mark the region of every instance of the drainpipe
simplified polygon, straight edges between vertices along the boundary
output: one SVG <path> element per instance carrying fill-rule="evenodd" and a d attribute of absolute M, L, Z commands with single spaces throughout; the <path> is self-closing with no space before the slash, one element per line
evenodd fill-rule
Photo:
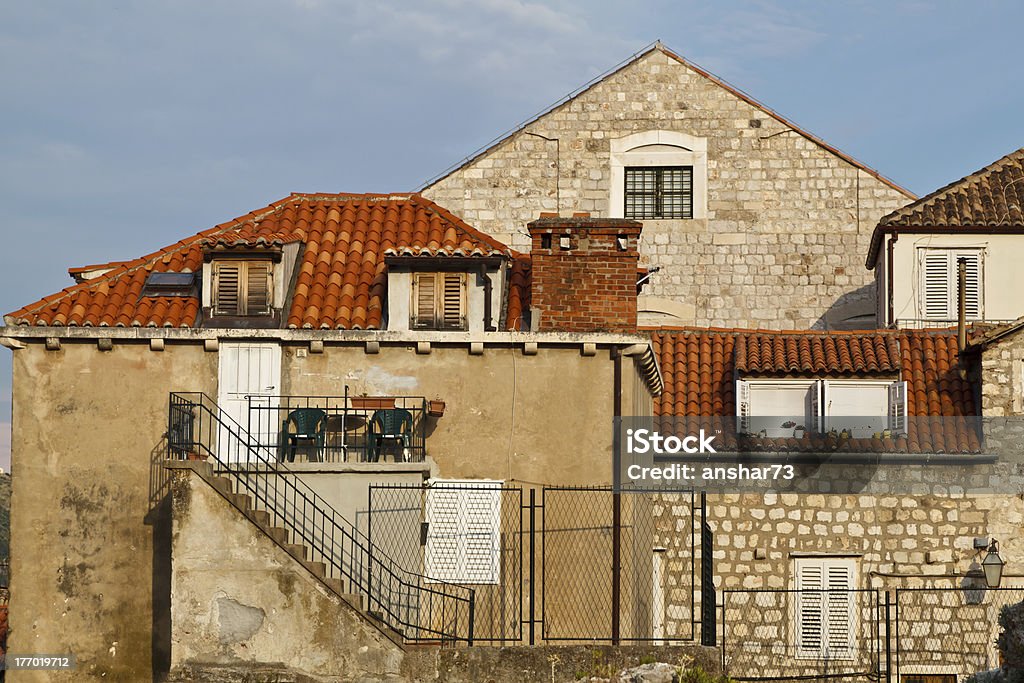
<path fill-rule="evenodd" d="M 621 537 L 621 503 L 619 485 L 613 486 L 612 499 L 612 572 L 611 623 L 612 645 L 620 645 L 620 602 L 621 566 L 620 559 Z M 613 479 L 618 484 L 621 454 L 621 444 L 620 437 L 622 409 L 622 350 L 616 345 L 611 352 L 613 365 Z"/>
<path fill-rule="evenodd" d="M 493 283 L 487 271 L 486 264 L 481 264 L 480 269 L 480 275 L 484 283 L 484 298 L 483 329 L 489 332 L 497 330 L 492 324 L 492 293 Z"/>
<path fill-rule="evenodd" d="M 966 366 L 964 356 L 966 345 L 966 322 L 965 318 L 966 276 L 966 270 L 967 266 L 966 259 L 962 258 L 957 258 L 957 332 L 958 354 L 958 371 L 961 379 L 965 379 L 967 374 Z"/>
<path fill-rule="evenodd" d="M 894 231 L 888 241 L 887 248 L 886 282 L 887 296 L 887 315 L 886 328 L 895 324 L 894 316 L 893 275 L 894 259 L 894 246 L 898 238 L 898 232 Z"/>

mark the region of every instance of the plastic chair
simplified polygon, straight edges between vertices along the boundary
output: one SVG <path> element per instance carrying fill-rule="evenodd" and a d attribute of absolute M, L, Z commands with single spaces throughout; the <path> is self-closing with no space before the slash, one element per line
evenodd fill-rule
<path fill-rule="evenodd" d="M 290 412 L 285 422 L 284 429 L 287 439 L 287 458 L 288 462 L 294 462 L 297 449 L 301 441 L 311 442 L 315 448 L 316 460 L 320 461 L 320 455 L 324 448 L 326 435 L 326 411 L 316 408 L 300 408 Z"/>
<path fill-rule="evenodd" d="M 403 452 L 403 461 L 408 461 L 412 437 L 413 421 L 412 415 L 407 409 L 388 409 L 376 411 L 368 424 L 367 432 L 368 446 L 368 461 L 377 462 L 380 458 L 384 441 L 389 440 L 396 441 L 402 444 Z"/>

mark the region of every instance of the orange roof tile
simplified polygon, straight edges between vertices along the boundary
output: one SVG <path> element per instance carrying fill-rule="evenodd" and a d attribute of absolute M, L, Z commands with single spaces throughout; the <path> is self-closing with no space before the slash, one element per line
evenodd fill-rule
<path fill-rule="evenodd" d="M 385 256 L 392 254 L 426 256 L 506 256 L 514 260 L 510 306 L 515 305 L 521 318 L 523 300 L 528 303 L 528 266 L 524 268 L 519 254 L 493 238 L 480 232 L 438 205 L 417 194 L 294 194 L 262 209 L 214 227 L 142 258 L 113 265 L 111 272 L 66 289 L 4 316 L 8 325 L 193 327 L 200 317 L 200 303 L 196 297 L 141 297 L 143 287 L 150 272 L 197 272 L 202 268 L 204 248 L 272 247 L 299 241 L 305 243 L 285 324 L 291 328 L 346 329 L 375 329 L 381 326 L 386 285 Z"/>
<path fill-rule="evenodd" d="M 795 374 L 811 376 L 891 375 L 897 373 L 907 382 L 907 414 L 911 417 L 967 417 L 977 415 L 971 383 L 959 377 L 956 333 L 946 330 L 886 330 L 855 332 L 801 332 L 733 329 L 663 328 L 650 330 L 664 378 L 664 393 L 655 399 L 655 416 L 708 417 L 736 415 L 735 376 Z M 891 445 L 897 451 L 914 453 L 931 452 L 958 453 L 979 451 L 977 433 L 963 420 L 936 421 L 931 427 L 925 420 L 908 420 L 907 440 Z M 746 446 L 760 449 L 819 448 L 823 445 L 812 440 L 787 445 L 780 440 Z M 852 446 L 876 451 L 866 443 Z"/>

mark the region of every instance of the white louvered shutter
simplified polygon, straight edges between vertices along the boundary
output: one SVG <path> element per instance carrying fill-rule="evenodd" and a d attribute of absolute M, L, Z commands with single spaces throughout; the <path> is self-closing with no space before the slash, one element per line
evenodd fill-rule
<path fill-rule="evenodd" d="M 896 381 L 889 385 L 888 403 L 889 429 L 896 433 L 902 433 L 906 431 L 907 402 L 907 383 L 904 381 Z"/>
<path fill-rule="evenodd" d="M 825 640 L 824 605 L 824 583 L 823 568 L 821 562 L 799 562 L 798 567 L 798 581 L 796 627 L 796 657 L 801 658 L 818 658 L 821 654 Z"/>
<path fill-rule="evenodd" d="M 247 315 L 269 315 L 271 311 L 271 294 L 272 290 L 271 277 L 271 263 L 266 261 L 245 262 L 245 306 L 242 314 Z"/>
<path fill-rule="evenodd" d="M 737 420 L 736 429 L 738 434 L 744 434 L 749 433 L 750 427 L 751 402 L 749 382 L 744 380 L 737 380 L 736 395 L 736 412 Z"/>
<path fill-rule="evenodd" d="M 425 553 L 425 573 L 427 577 L 442 581 L 456 581 L 459 574 L 459 523 L 460 517 L 459 490 L 435 485 L 426 491 L 426 519 L 428 526 Z"/>
<path fill-rule="evenodd" d="M 810 411 L 808 429 L 811 433 L 818 433 L 825 430 L 822 429 L 822 396 L 823 388 L 821 382 L 815 382 L 810 391 Z"/>
<path fill-rule="evenodd" d="M 214 315 L 237 315 L 241 314 L 242 288 L 242 262 L 216 262 L 214 273 Z"/>
<path fill-rule="evenodd" d="M 853 560 L 833 558 L 807 558 L 797 560 L 796 569 L 797 573 L 796 634 L 796 656 L 801 659 L 832 660 L 850 659 L 854 657 L 855 608 L 854 577 Z"/>
<path fill-rule="evenodd" d="M 830 659 L 849 659 L 853 657 L 854 601 L 852 567 L 847 563 L 825 563 L 823 567 L 827 591 L 825 598 L 825 636 L 826 656 Z"/>
<path fill-rule="evenodd" d="M 499 582 L 500 556 L 501 482 L 487 481 L 448 481 L 434 481 L 426 493 L 426 515 L 428 526 L 425 554 L 425 573 L 431 580 L 470 584 L 495 584 Z"/>
<path fill-rule="evenodd" d="M 965 286 L 965 318 L 976 320 L 982 318 L 982 301 L 981 254 L 977 251 L 969 251 L 967 252 L 957 252 L 953 258 L 953 271 L 954 275 L 953 282 L 953 318 L 957 317 L 957 287 L 956 274 L 958 270 L 957 262 L 961 259 L 965 260 L 966 269 Z"/>
<path fill-rule="evenodd" d="M 950 302 L 951 292 L 950 254 L 948 250 L 925 250 L 922 259 L 922 313 L 925 318 L 947 320 L 952 318 Z"/>

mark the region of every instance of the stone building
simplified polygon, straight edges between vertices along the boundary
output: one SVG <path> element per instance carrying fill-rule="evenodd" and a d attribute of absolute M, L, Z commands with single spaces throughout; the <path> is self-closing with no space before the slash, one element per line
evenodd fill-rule
<path fill-rule="evenodd" d="M 875 327 L 875 281 L 862 265 L 877 221 L 915 196 L 719 79 L 658 44 L 427 184 L 421 191 L 474 226 L 519 250 L 530 248 L 525 225 L 543 211 L 643 220 L 642 256 L 653 272 L 639 303 L 642 323 L 657 324 L 763 327 L 778 329 L 858 329 Z"/>

